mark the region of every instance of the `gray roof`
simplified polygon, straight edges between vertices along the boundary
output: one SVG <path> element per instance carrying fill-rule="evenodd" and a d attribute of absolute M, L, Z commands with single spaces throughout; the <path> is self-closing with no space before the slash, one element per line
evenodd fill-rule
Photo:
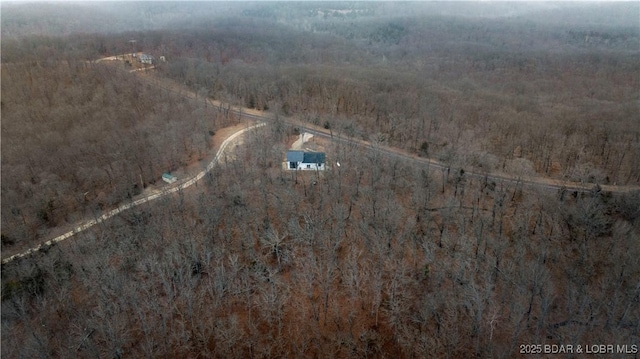
<path fill-rule="evenodd" d="M 325 161 L 325 153 L 321 152 L 305 152 L 303 158 L 303 163 L 314 163 L 318 164 L 326 162 Z"/>
<path fill-rule="evenodd" d="M 287 151 L 287 162 L 317 163 L 325 163 L 325 153 L 321 152 L 315 152 L 293 151 Z"/>
<path fill-rule="evenodd" d="M 304 156 L 304 152 L 302 151 L 288 151 L 287 154 L 287 162 L 303 162 Z"/>

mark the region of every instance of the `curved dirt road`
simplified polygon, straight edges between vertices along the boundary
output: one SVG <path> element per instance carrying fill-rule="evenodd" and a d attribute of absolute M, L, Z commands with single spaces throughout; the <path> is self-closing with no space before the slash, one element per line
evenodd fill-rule
<path fill-rule="evenodd" d="M 110 211 L 95 219 L 90 220 L 76 227 L 68 232 L 58 236 L 35 247 L 31 248 L 24 252 L 10 256 L 2 260 L 2 264 L 8 263 L 16 259 L 24 257 L 43 249 L 72 237 L 77 234 L 120 213 L 129 209 L 181 190 L 190 187 L 205 176 L 218 163 L 221 156 L 229 144 L 246 132 L 266 125 L 262 122 L 255 125 L 248 127 L 236 132 L 223 141 L 213 160 L 209 163 L 205 169 L 186 181 L 178 183 L 172 187 L 166 189 L 161 192 L 152 194 L 129 203 L 124 204 Z"/>

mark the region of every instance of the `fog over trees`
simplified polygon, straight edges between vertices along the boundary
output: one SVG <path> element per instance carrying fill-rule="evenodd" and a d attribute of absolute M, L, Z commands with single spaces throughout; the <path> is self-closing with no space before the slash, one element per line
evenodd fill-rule
<path fill-rule="evenodd" d="M 101 3 L 2 3 L 1 81 L 2 141 L 1 204 L 2 258 L 24 251 L 85 220 L 96 217 L 160 185 L 163 172 L 179 171 L 212 157 L 226 127 L 254 123 L 227 110 L 230 105 L 263 112 L 274 119 L 227 149 L 219 165 L 196 186 L 127 210 L 61 243 L 2 265 L 2 357 L 239 357 L 519 357 L 529 344 L 640 346 L 640 63 L 639 3 L 580 3 L 192 2 Z M 282 166 L 288 148 L 302 131 L 296 120 L 332 134 L 322 141 L 329 169 L 321 172 L 289 171 Z M 151 54 L 157 59 L 153 69 L 139 72 L 137 60 L 95 61 L 100 58 L 134 52 Z M 518 178 L 538 178 L 544 185 L 566 180 L 582 184 L 582 190 L 525 185 Z M 387 148 L 444 163 L 443 169 L 381 150 Z M 370 142 L 369 148 L 337 140 L 338 136 Z M 623 186 L 628 191 L 603 191 L 604 185 Z"/>

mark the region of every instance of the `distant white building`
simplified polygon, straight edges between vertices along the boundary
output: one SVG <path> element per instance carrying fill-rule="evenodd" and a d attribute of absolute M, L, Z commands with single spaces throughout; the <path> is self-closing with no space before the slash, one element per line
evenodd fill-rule
<path fill-rule="evenodd" d="M 145 54 L 141 54 L 138 58 L 139 61 L 144 64 L 153 64 L 155 63 L 155 59 L 153 56 Z"/>
<path fill-rule="evenodd" d="M 290 170 L 325 170 L 325 153 L 321 152 L 287 151 L 287 168 Z"/>

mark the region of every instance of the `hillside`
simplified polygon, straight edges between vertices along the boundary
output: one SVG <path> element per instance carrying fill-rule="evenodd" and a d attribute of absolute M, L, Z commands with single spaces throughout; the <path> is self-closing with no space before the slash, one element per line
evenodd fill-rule
<path fill-rule="evenodd" d="M 640 24 L 632 14 L 640 10 L 639 3 L 249 3 L 164 3 L 2 4 L 2 143 L 1 200 L 2 259 L 37 245 L 149 193 L 163 194 L 162 173 L 197 173 L 209 164 L 224 138 L 259 121 L 266 125 L 245 133 L 229 145 L 209 174 L 192 186 L 119 212 L 61 242 L 2 265 L 1 357 L 227 358 L 276 357 L 508 358 L 535 355 L 536 345 L 581 345 L 583 352 L 568 352 L 567 357 L 582 357 L 588 345 L 621 346 L 636 356 L 640 339 L 640 105 Z M 320 129 L 307 146 L 326 154 L 326 171 L 287 171 L 286 153 L 304 132 Z M 156 57 L 154 66 L 134 63 L 142 52 Z M 573 188 L 547 185 L 575 181 Z"/>

